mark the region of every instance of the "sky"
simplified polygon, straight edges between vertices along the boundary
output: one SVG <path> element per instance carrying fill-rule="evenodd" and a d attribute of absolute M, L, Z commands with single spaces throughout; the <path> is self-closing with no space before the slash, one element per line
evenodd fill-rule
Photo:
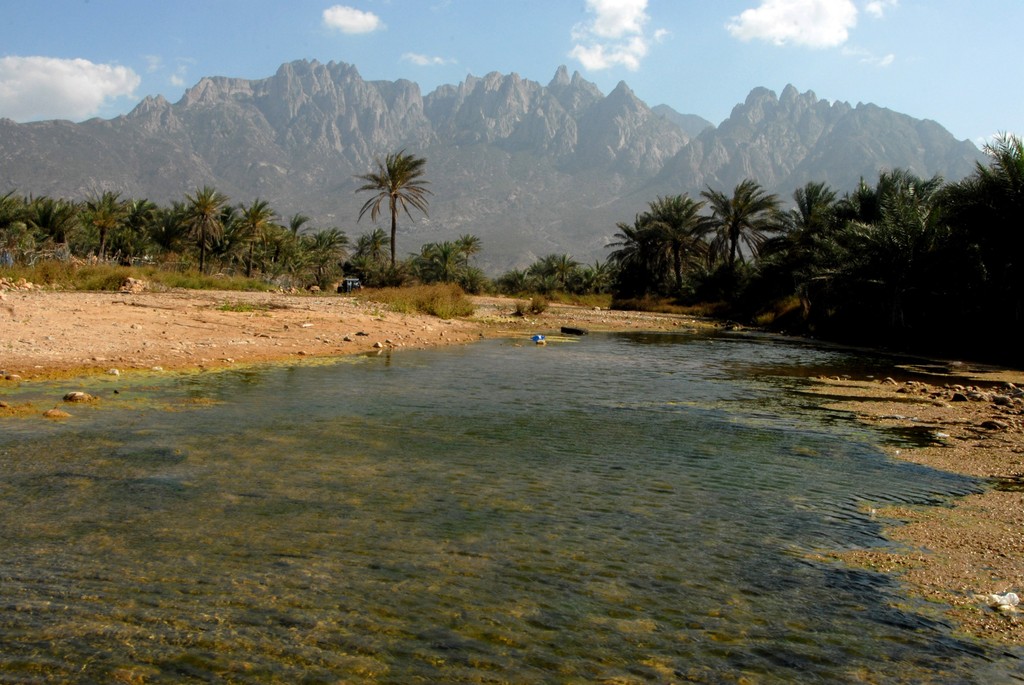
<path fill-rule="evenodd" d="M 981 143 L 1001 133 L 1024 134 L 1024 49 L 1018 35 L 1024 20 L 1023 0 L 339 0 L 0 0 L 0 116 L 20 122 L 59 118 L 78 121 L 127 113 L 146 95 L 162 95 L 173 103 L 205 75 L 258 79 L 272 76 L 281 64 L 300 59 L 351 63 L 366 80 L 412 80 L 427 94 L 437 87 L 496 71 L 547 84 L 561 64 L 594 83 L 607 95 L 622 80 L 649 106 L 660 104 L 719 123 L 757 86 L 780 93 L 788 83 L 832 102 L 870 103 L 941 124 L 957 138 Z"/>

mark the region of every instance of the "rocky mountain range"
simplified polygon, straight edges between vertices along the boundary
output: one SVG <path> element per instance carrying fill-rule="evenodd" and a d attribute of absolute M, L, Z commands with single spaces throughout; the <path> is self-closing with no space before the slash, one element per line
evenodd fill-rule
<path fill-rule="evenodd" d="M 698 193 L 707 186 L 728 191 L 748 177 L 785 199 L 808 180 L 825 181 L 841 193 L 854 189 L 862 177 L 872 184 L 881 169 L 906 168 L 919 175 L 957 180 L 971 173 L 982 155 L 972 143 L 957 140 L 936 122 L 915 119 L 871 104 L 832 103 L 788 85 L 780 94 L 758 87 L 717 126 L 699 116 L 682 114 L 664 105 L 648 107 L 622 81 L 609 94 L 562 66 L 547 85 L 498 72 L 440 87 L 424 96 L 413 81 L 365 81 L 351 64 L 297 61 L 282 65 L 274 76 L 259 80 L 213 77 L 203 78 L 174 105 L 161 97 L 147 97 L 128 114 L 110 120 L 22 122 L 0 119 L 0 192 L 82 198 L 107 190 L 167 203 L 208 184 L 240 203 L 264 198 L 285 218 L 299 211 L 313 217 L 315 226 L 338 226 L 354 237 L 373 228 L 367 220 L 355 223 L 364 196 L 357 196 L 355 175 L 372 170 L 376 159 L 402 149 L 426 159 L 431 192 L 429 216 L 399 222 L 399 250 L 416 252 L 421 244 L 472 233 L 483 240 L 480 265 L 492 273 L 526 265 L 548 253 L 568 253 L 586 262 L 605 258 L 618 221 L 629 221 L 660 194 Z"/>

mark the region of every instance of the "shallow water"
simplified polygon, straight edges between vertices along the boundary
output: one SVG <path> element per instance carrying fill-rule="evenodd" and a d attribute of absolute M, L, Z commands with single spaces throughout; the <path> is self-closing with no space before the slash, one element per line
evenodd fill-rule
<path fill-rule="evenodd" d="M 361 358 L 350 364 L 91 380 L 81 388 L 103 397 L 97 407 L 73 407 L 67 422 L 4 419 L 0 446 L 0 682 L 645 682 L 1001 682 L 1022 677 L 1020 655 L 956 638 L 937 607 L 911 600 L 891 577 L 810 560 L 813 551 L 887 545 L 869 509 L 891 503 L 939 503 L 981 487 L 970 479 L 889 460 L 876 445 L 887 436 L 815 407 L 813 398 L 797 394 L 799 369 L 884 368 L 885 361 L 781 340 L 660 334 L 598 335 L 544 347 L 491 340 L 464 347 Z M 10 400 L 55 401 L 69 387 L 41 384 L 16 390 Z"/>

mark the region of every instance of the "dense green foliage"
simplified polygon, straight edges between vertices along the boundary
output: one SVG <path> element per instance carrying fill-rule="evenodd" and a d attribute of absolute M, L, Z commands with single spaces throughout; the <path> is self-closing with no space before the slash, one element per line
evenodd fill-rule
<path fill-rule="evenodd" d="M 399 211 L 426 210 L 425 161 L 399 152 L 379 162 L 377 171 L 359 177 L 367 183 L 358 190 L 374 192 L 359 215 L 391 213 L 391 236 L 378 226 L 352 243 L 340 228 L 310 228 L 309 218 L 299 213 L 283 224 L 265 200 L 236 206 L 213 188 L 204 187 L 167 207 L 106 192 L 80 203 L 46 197 L 0 196 L 0 275 L 33 272 L 38 282 L 67 281 L 70 265 L 121 263 L 181 276 L 186 282 L 200 283 L 209 274 L 246 276 L 263 284 L 328 288 L 343 275 L 357 276 L 368 286 L 379 288 L 420 284 L 440 287 L 408 307 L 440 311 L 445 317 L 465 306 L 437 293 L 498 291 L 509 295 L 576 298 L 613 297 L 618 306 L 706 312 L 803 334 L 930 353 L 967 356 L 1020 366 L 1019 340 L 1024 330 L 1024 232 L 1018 223 L 1024 214 L 1024 142 L 1006 135 L 985 148 L 990 159 L 965 180 L 947 185 L 941 178 L 922 179 L 905 170 L 882 171 L 873 184 L 864 180 L 846 194 L 813 181 L 795 190 L 788 208 L 753 180 L 743 181 L 730 194 L 708 187 L 698 199 L 683 195 L 658 197 L 630 223 L 620 223 L 607 261 L 584 266 L 568 254 L 550 254 L 490 282 L 472 262 L 483 246 L 475 235 L 427 244 L 403 262 L 394 258 L 395 221 Z M 78 287 L 103 287 L 114 278 L 108 271 L 85 272 L 76 278 Z"/>
<path fill-rule="evenodd" d="M 1019 138 L 1006 136 L 986 148 L 991 161 L 960 183 L 946 184 L 940 178 L 922 179 L 905 170 L 882 171 L 874 186 L 864 182 L 842 197 L 822 183 L 810 183 L 794 192 L 792 209 L 780 210 L 778 200 L 751 180 L 738 185 L 731 196 L 708 188 L 701 203 L 685 196 L 658 199 L 631 224 L 621 223 L 610 261 L 617 267 L 615 290 L 618 299 L 660 298 L 686 304 L 720 302 L 718 310 L 736 318 L 833 339 L 941 354 L 965 355 L 1012 364 L 1022 364 L 1018 341 L 1024 331 L 1024 233 L 1018 223 L 1024 215 L 1024 146 Z M 698 216 L 690 210 L 703 204 L 711 211 Z"/>
<path fill-rule="evenodd" d="M 440 246 L 430 245 L 404 262 L 393 263 L 386 233 L 379 227 L 358 238 L 354 246 L 344 231 L 337 227 L 315 228 L 308 217 L 298 213 L 283 223 L 268 202 L 257 198 L 248 204 L 235 204 L 214 188 L 204 186 L 163 208 L 146 199 L 125 199 L 108 191 L 79 203 L 47 197 L 23 197 L 12 191 L 0 197 L 0 275 L 79 289 L 117 289 L 128 275 L 169 286 L 230 289 L 267 287 L 330 288 L 344 275 L 360 277 L 366 285 L 378 287 L 432 282 L 455 283 L 472 292 L 484 291 L 489 285 L 482 272 L 468 263 L 471 256 L 481 251 L 480 238 L 466 234 L 453 244 L 459 260 L 443 269 L 426 268 L 421 256 L 435 253 Z M 132 268 L 118 270 L 110 265 Z"/>

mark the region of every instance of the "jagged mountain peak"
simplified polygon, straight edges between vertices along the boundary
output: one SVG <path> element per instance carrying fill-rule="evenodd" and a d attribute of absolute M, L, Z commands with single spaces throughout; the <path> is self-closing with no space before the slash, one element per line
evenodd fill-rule
<path fill-rule="evenodd" d="M 386 153 L 404 149 L 426 157 L 433 191 L 430 218 L 399 230 L 421 232 L 420 242 L 451 239 L 468 232 L 483 238 L 490 270 L 524 266 L 534 256 L 564 251 L 584 261 L 603 257 L 616 222 L 634 215 L 659 194 L 698 193 L 708 186 L 729 189 L 748 177 L 785 197 L 809 179 L 828 182 L 841 193 L 883 168 L 906 167 L 925 177 L 938 173 L 951 181 L 971 173 L 981 153 L 968 143 L 958 143 L 935 122 L 921 121 L 874 106 L 825 101 L 787 84 L 780 97 L 767 88 L 755 88 L 717 129 L 707 120 L 662 106 L 651 109 L 622 81 L 607 96 L 579 73 L 560 65 L 546 86 L 513 73 L 493 72 L 439 88 L 424 96 L 413 81 L 365 81 L 353 64 L 299 60 L 281 65 L 272 76 L 255 81 L 217 76 L 202 78 L 173 105 L 160 96 L 145 98 L 127 115 L 107 121 L 18 123 L 0 120 L 0 190 L 81 198 L 98 185 L 165 204 L 202 185 L 213 185 L 236 201 L 265 197 L 283 217 L 301 210 L 321 225 L 335 225 L 358 234 L 354 221 L 360 206 L 353 179 Z"/>
<path fill-rule="evenodd" d="M 567 67 L 564 65 L 560 65 L 557 70 L 548 87 L 552 88 L 570 85 L 571 82 Z"/>

